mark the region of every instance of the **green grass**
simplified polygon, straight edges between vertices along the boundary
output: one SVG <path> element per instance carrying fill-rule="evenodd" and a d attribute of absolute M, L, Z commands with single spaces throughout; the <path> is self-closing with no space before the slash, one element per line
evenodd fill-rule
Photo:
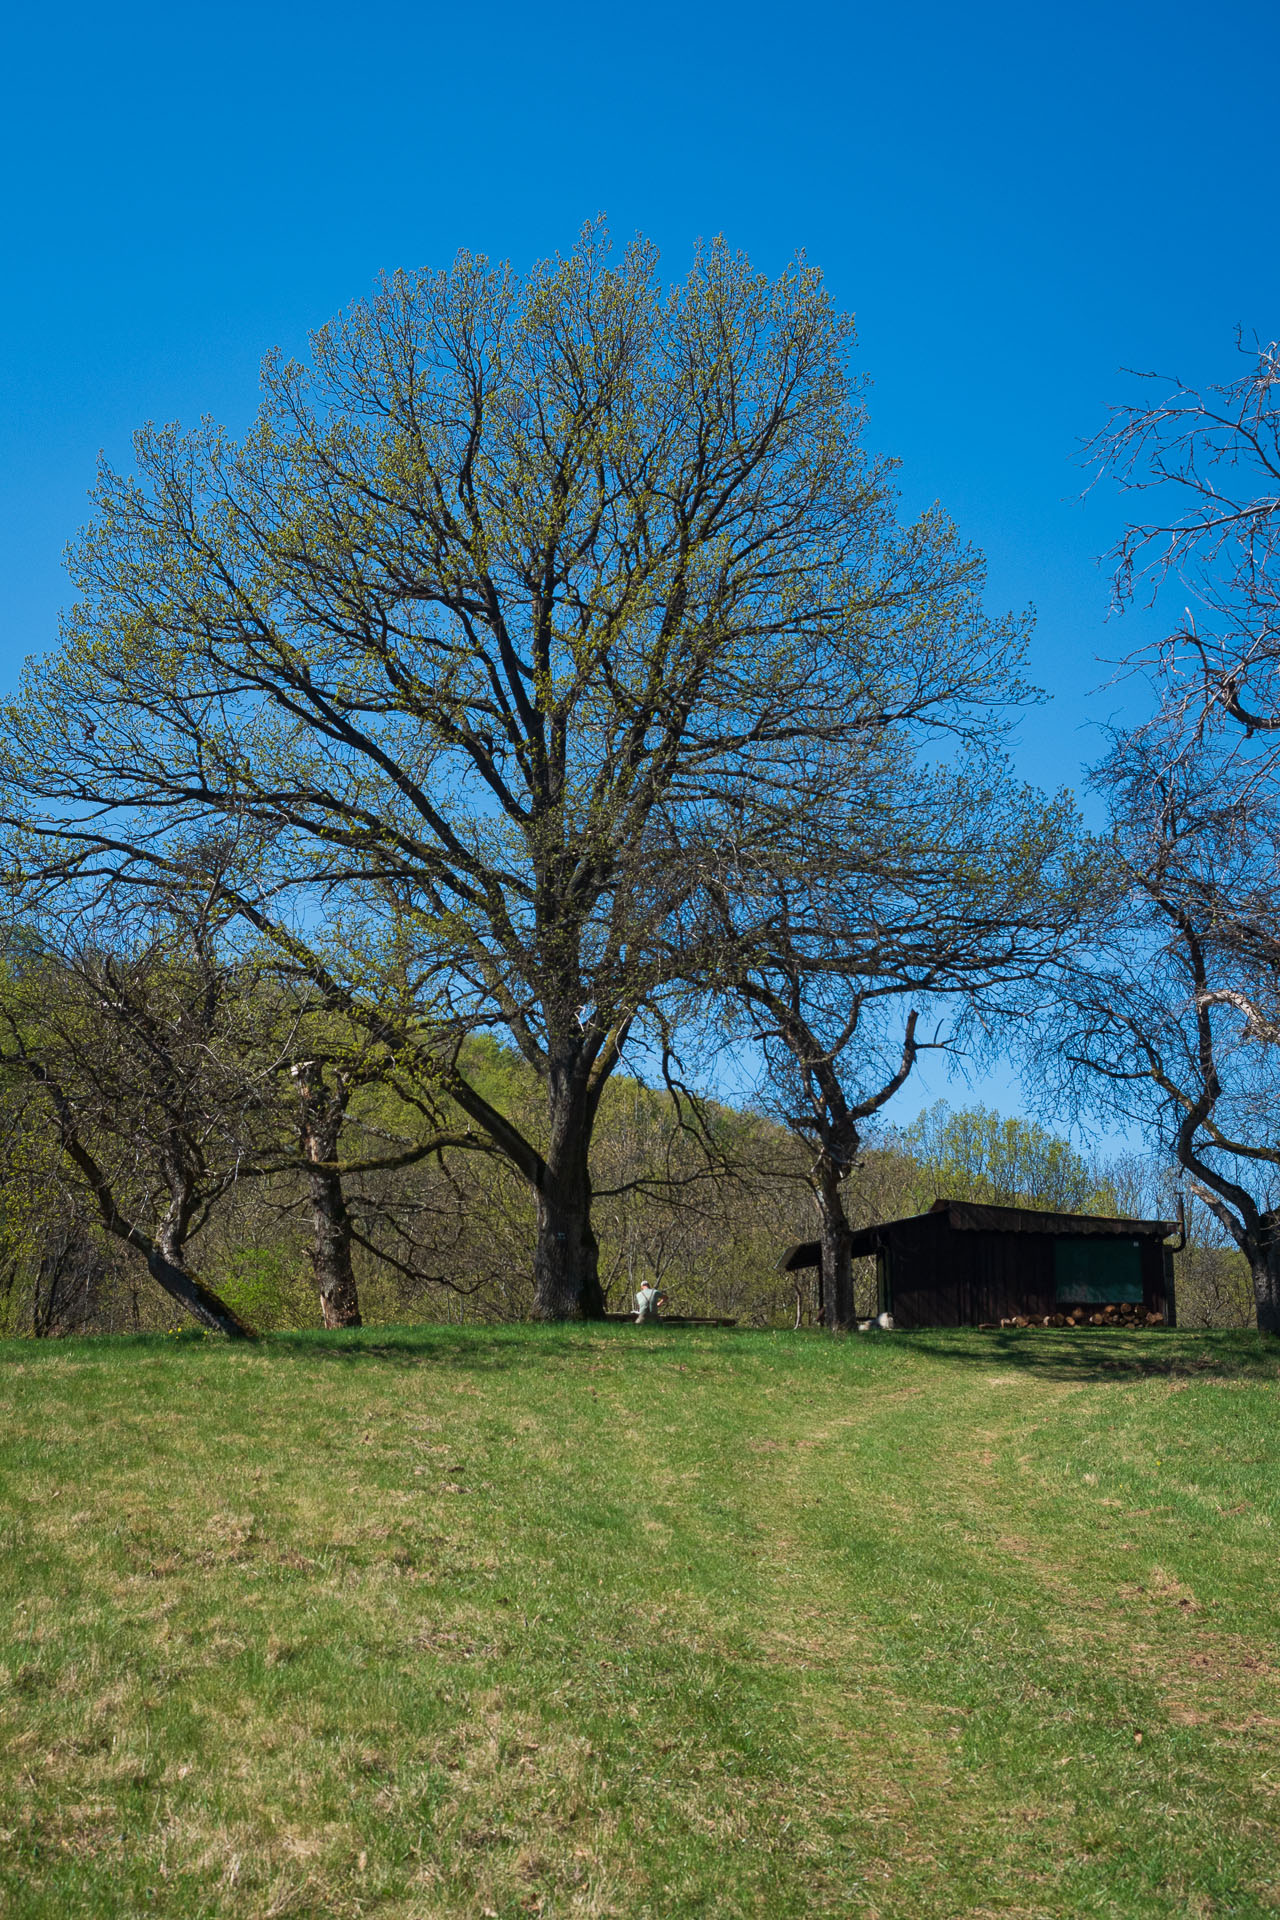
<path fill-rule="evenodd" d="M 249 1351 L 188 1339 L 1 1346 L 0 1910 L 15 1920 L 129 1916 L 704 1916 L 1125 1916 L 1254 1915 L 1280 1910 L 1280 1657 L 1277 1650 L 1280 1351 L 1250 1335 L 916 1334 L 831 1343 L 820 1336 L 581 1328 L 279 1336 Z"/>

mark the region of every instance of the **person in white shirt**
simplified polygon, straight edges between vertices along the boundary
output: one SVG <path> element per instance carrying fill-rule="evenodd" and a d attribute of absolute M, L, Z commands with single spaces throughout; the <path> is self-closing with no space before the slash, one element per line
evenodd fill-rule
<path fill-rule="evenodd" d="M 666 1296 L 658 1288 L 655 1282 L 645 1282 L 635 1295 L 637 1323 L 659 1319 L 659 1309 L 666 1304 Z"/>

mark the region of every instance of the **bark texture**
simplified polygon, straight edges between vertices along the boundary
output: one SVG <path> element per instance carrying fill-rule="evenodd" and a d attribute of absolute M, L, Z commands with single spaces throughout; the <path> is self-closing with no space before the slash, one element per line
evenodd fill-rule
<path fill-rule="evenodd" d="M 1251 1251 L 1250 1262 L 1258 1327 L 1261 1332 L 1280 1336 L 1280 1237 L 1280 1223 L 1269 1223 L 1269 1230 L 1261 1239 L 1261 1243 Z"/>
<path fill-rule="evenodd" d="M 572 1164 L 549 1167 L 546 1179 L 537 1196 L 537 1234 L 534 1258 L 534 1316 L 542 1320 L 603 1319 L 606 1308 L 598 1270 L 598 1243 L 590 1221 L 591 1191 L 585 1140 L 574 1151 Z"/>
<path fill-rule="evenodd" d="M 300 1145 L 305 1164 L 312 1219 L 312 1261 L 325 1328 L 346 1328 L 362 1326 L 357 1284 L 352 1263 L 352 1226 L 337 1156 L 350 1088 L 340 1076 L 327 1081 L 321 1062 L 302 1062 L 292 1070 L 300 1100 Z"/>
<path fill-rule="evenodd" d="M 598 1243 L 591 1224 L 590 1138 L 598 1093 L 593 1091 L 586 1065 L 575 1061 L 573 1069 L 552 1079 L 548 1149 L 537 1184 L 537 1233 L 534 1258 L 534 1317 L 544 1320 L 603 1319 L 606 1309 L 598 1268 Z"/>
<path fill-rule="evenodd" d="M 203 1325 L 232 1339 L 255 1339 L 255 1332 L 221 1298 L 185 1268 L 168 1259 L 156 1244 L 142 1247 L 150 1274 L 159 1286 Z M 120 1236 L 136 1246 L 140 1243 L 127 1232 Z"/>
<path fill-rule="evenodd" d="M 850 1246 L 851 1232 L 841 1194 L 841 1174 L 835 1164 L 825 1160 L 818 1170 L 817 1195 L 820 1217 L 821 1268 L 824 1322 L 830 1332 L 848 1331 L 855 1322 L 854 1292 Z"/>

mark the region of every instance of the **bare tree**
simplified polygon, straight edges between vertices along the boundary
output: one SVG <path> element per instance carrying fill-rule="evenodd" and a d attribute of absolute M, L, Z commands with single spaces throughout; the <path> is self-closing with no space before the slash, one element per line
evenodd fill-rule
<path fill-rule="evenodd" d="M 1125 857 L 1147 859 L 1159 887 L 1185 893 L 1190 918 L 1220 956 L 1234 949 L 1242 977 L 1218 988 L 1260 1037 L 1267 1024 L 1265 1009 L 1247 1002 L 1244 973 L 1257 973 L 1264 996 L 1280 955 L 1270 918 L 1271 865 L 1280 804 L 1280 346 L 1236 340 L 1246 368 L 1234 381 L 1196 389 L 1177 382 L 1157 402 L 1119 407 L 1089 450 L 1099 469 L 1132 494 L 1151 495 L 1153 511 L 1129 526 L 1114 551 L 1116 604 L 1124 608 L 1145 593 L 1153 604 L 1187 595 L 1170 630 L 1153 650 L 1135 655 L 1128 664 L 1148 674 L 1156 700 L 1147 720 L 1115 734 L 1112 753 L 1099 774 L 1126 825 Z"/>
<path fill-rule="evenodd" d="M 1129 527 L 1116 552 L 1118 602 L 1180 590 L 1188 598 L 1155 653 L 1134 659 L 1150 676 L 1156 701 L 1149 720 L 1117 733 L 1098 779 L 1111 798 L 1118 862 L 1110 925 L 1100 933 L 1097 959 L 1072 970 L 1068 984 L 1070 1059 L 1086 1064 L 1112 1098 L 1153 1129 L 1249 1261 L 1259 1326 L 1280 1332 L 1280 1191 L 1275 1184 L 1280 1155 L 1273 1118 L 1280 1058 L 1280 523 L 1280 358 L 1276 344 L 1238 342 L 1246 368 L 1236 380 L 1198 390 L 1177 382 L 1154 403 L 1119 408 L 1091 448 L 1099 467 L 1131 491 L 1151 494 L 1155 509 Z"/>
<path fill-rule="evenodd" d="M 1233 818 L 1229 837 L 1218 815 L 1213 784 L 1205 791 L 1193 762 L 1153 765 L 1133 737 L 1120 741 L 1106 769 L 1112 784 L 1117 865 L 1113 891 L 1081 956 L 1064 971 L 1060 1020 L 1039 1033 L 1043 1083 L 1064 1074 L 1083 1103 L 1100 1101 L 1154 1141 L 1190 1181 L 1191 1191 L 1232 1238 L 1248 1261 L 1259 1328 L 1280 1333 L 1280 1145 L 1274 1119 L 1280 1099 L 1280 932 L 1270 907 L 1266 925 L 1254 925 L 1250 952 L 1241 943 L 1241 907 L 1246 896 L 1280 898 L 1280 842 Z M 1215 909 L 1220 898 L 1231 901 L 1233 916 L 1225 937 Z"/>
<path fill-rule="evenodd" d="M 729 1004 L 763 1058 L 769 1105 L 812 1154 L 811 1180 L 819 1217 L 826 1325 L 837 1333 L 851 1326 L 855 1310 L 851 1231 L 842 1192 L 862 1148 L 865 1126 L 905 1084 L 923 1047 L 954 1046 L 961 1031 L 993 1016 L 1002 999 L 1022 990 L 1073 940 L 1088 863 L 1072 806 L 1012 787 L 983 742 L 976 766 L 912 771 L 900 739 L 891 758 L 876 742 L 876 776 L 850 800 L 837 792 L 809 812 L 803 834 L 815 844 L 792 863 L 781 839 L 747 869 L 738 848 L 726 848 L 727 875 L 706 885 L 707 946 L 718 946 L 719 1005 Z M 951 1005 L 951 1036 L 922 1041 L 912 1000 Z"/>
<path fill-rule="evenodd" d="M 1176 589 L 1188 596 L 1174 625 L 1146 664 L 1153 670 L 1160 699 L 1152 726 L 1173 743 L 1186 739 L 1226 741 L 1233 754 L 1247 741 L 1256 746 L 1244 764 L 1273 772 L 1280 730 L 1280 344 L 1236 341 L 1246 368 L 1235 380 L 1198 389 L 1150 372 L 1140 378 L 1165 390 L 1157 400 L 1119 406 L 1088 450 L 1100 473 L 1112 476 L 1127 492 L 1152 495 L 1154 510 L 1129 526 L 1115 550 L 1117 603 Z"/>
<path fill-rule="evenodd" d="M 113 951 L 83 936 L 10 969 L 0 1001 L 0 1019 L 6 1042 L 0 1062 L 45 1102 L 68 1169 L 109 1233 L 141 1254 L 158 1285 L 202 1324 L 239 1339 L 252 1331 L 189 1265 L 188 1245 L 235 1182 L 244 1156 L 262 1150 L 264 1119 L 272 1103 L 273 1061 L 261 1058 L 263 1023 L 245 979 L 217 956 L 211 925 L 198 914 L 178 927 L 153 928 L 127 952 Z"/>
<path fill-rule="evenodd" d="M 216 886 L 212 893 L 150 888 L 122 914 L 100 916 L 89 937 L 79 926 L 73 893 L 60 921 L 47 911 L 42 924 L 51 941 L 24 952 L 5 978 L 0 1017 L 9 1040 L 0 1063 L 41 1093 L 77 1188 L 89 1196 L 108 1231 L 141 1252 L 161 1285 L 206 1324 L 235 1332 L 239 1318 L 189 1267 L 187 1249 L 238 1185 L 255 1179 L 304 1188 L 311 1218 L 312 1261 L 323 1322 L 331 1328 L 361 1325 L 348 1186 L 399 1173 L 432 1155 L 469 1145 L 469 1131 L 443 1119 L 437 1102 L 378 1045 L 328 1009 L 275 964 L 274 957 L 233 948 Z M 390 1118 L 351 1106 L 371 1090 L 390 1104 Z"/>
<path fill-rule="evenodd" d="M 234 902 L 322 991 L 439 1089 L 524 1179 L 537 1205 L 534 1307 L 545 1318 L 602 1312 L 588 1155 L 600 1098 L 629 1041 L 641 1045 L 673 980 L 669 918 L 694 882 L 706 824 L 733 794 L 746 839 L 810 804 L 802 770 L 821 745 L 831 774 L 865 732 L 1018 700 L 1023 623 L 983 615 L 983 565 L 936 510 L 899 526 L 886 467 L 864 453 L 859 388 L 847 369 L 852 333 L 804 262 L 770 282 L 717 242 L 678 288 L 663 287 L 653 250 L 639 241 L 615 262 L 598 227 L 569 255 L 519 277 L 464 254 L 446 274 L 399 274 L 313 339 L 310 366 L 269 359 L 260 422 L 239 445 L 213 426 L 138 434 L 136 479 L 105 471 L 75 569 L 80 597 L 60 655 L 34 667 L 0 741 L 6 812 L 23 876 L 82 863 L 129 881 L 180 862 L 194 835 L 253 830 L 261 864 Z M 543 1086 L 543 1123 L 525 1128 L 467 1072 L 466 1034 L 505 1033 Z M 391 1024 L 379 978 L 389 956 L 414 976 L 413 1014 Z"/>

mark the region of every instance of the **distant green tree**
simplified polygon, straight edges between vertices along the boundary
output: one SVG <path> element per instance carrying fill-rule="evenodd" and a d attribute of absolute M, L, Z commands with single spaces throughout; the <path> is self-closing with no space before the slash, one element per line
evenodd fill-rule
<path fill-rule="evenodd" d="M 916 1192 L 921 1209 L 940 1196 L 1059 1211 L 1116 1215 L 1119 1206 L 1113 1183 L 1062 1138 L 1034 1121 L 1001 1115 L 985 1106 L 954 1112 L 945 1101 L 938 1101 L 899 1134 L 901 1145 L 915 1160 L 919 1169 Z"/>

